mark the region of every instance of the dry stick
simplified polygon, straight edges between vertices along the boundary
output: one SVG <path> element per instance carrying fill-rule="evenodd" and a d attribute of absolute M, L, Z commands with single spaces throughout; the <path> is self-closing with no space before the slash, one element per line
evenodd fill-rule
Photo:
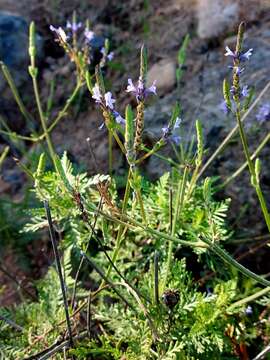
<path fill-rule="evenodd" d="M 207 161 L 203 166 L 200 171 L 197 177 L 197 180 L 204 172 L 214 160 L 224 149 L 227 144 L 236 133 L 237 133 L 238 129 L 238 125 L 236 125 L 230 132 L 223 141 L 220 145 Z M 251 112 L 258 103 L 260 100 L 270 87 L 270 82 L 267 83 L 267 84 L 247 111 L 246 111 L 241 120 L 243 122 Z"/>
<path fill-rule="evenodd" d="M 270 345 L 269 345 L 263 350 L 254 358 L 251 360 L 256 360 L 265 359 L 265 355 L 270 351 Z"/>
<path fill-rule="evenodd" d="M 91 310 L 92 296 L 91 291 L 90 291 L 88 299 L 87 314 L 87 328 L 89 339 L 91 339 Z"/>
<path fill-rule="evenodd" d="M 71 306 L 72 310 L 74 308 L 76 292 L 78 279 L 80 271 L 82 267 L 84 261 L 84 257 L 82 257 L 79 264 L 75 277 L 74 283 L 72 297 L 71 302 Z M 91 232 L 89 240 L 87 244 L 86 251 L 84 252 L 87 252 L 90 242 L 94 233 L 94 230 L 96 225 L 98 214 L 96 211 L 93 225 L 90 225 L 91 228 Z M 98 210 L 100 210 L 102 205 L 103 198 L 101 196 L 98 206 Z"/>
<path fill-rule="evenodd" d="M 42 336 L 42 337 L 43 338 L 39 337 L 33 341 L 32 346 L 41 341 L 41 339 L 43 339 L 54 330 L 56 329 L 54 328 L 61 326 L 65 321 L 66 320 L 62 321 L 61 321 L 53 327 L 46 331 Z M 85 302 L 81 304 L 79 308 L 74 311 L 70 316 L 70 318 L 72 318 L 76 316 L 87 304 L 87 301 L 85 301 Z M 109 287 L 109 285 L 105 285 L 105 286 L 93 292 L 93 295 L 92 300 L 103 290 Z M 50 349 L 59 344 L 59 341 L 58 341 L 50 347 Z M 48 348 L 44 350 L 41 352 L 43 353 L 48 351 Z M 37 359 L 35 358 L 33 358 L 33 359 Z M 32 356 L 31 358 L 32 360 Z"/>
<path fill-rule="evenodd" d="M 158 267 L 158 260 L 159 256 L 157 251 L 155 251 L 154 260 L 154 288 L 155 302 L 157 306 L 159 303 L 159 284 Z"/>
<path fill-rule="evenodd" d="M 57 268 L 60 282 L 64 305 L 66 318 L 67 325 L 69 336 L 69 342 L 71 347 L 73 347 L 73 342 L 71 324 L 69 314 L 67 299 L 66 294 L 66 289 L 63 277 L 61 266 L 60 258 L 57 246 L 55 234 L 52 221 L 50 209 L 48 201 L 44 201 L 44 205 L 48 222 L 51 241 L 53 246 L 54 256 L 55 254 L 56 264 Z"/>
<path fill-rule="evenodd" d="M 53 355 L 60 351 L 64 348 L 68 348 L 70 345 L 70 344 L 69 340 L 66 340 L 64 341 L 58 345 L 58 341 L 56 344 L 54 344 L 48 348 L 36 354 L 26 358 L 23 359 L 25 360 L 42 360 L 51 359 Z M 76 336 L 74 336 L 74 340 L 80 340 L 86 337 L 87 335 L 87 331 L 86 331 Z"/>
<path fill-rule="evenodd" d="M 95 270 L 102 278 L 104 281 L 110 285 L 115 293 L 120 297 L 123 302 L 134 311 L 136 312 L 135 308 L 130 304 L 116 288 L 116 287 L 112 281 L 108 278 L 98 266 L 99 265 L 96 265 L 94 261 L 83 252 L 81 251 L 82 256 L 84 257 Z"/>

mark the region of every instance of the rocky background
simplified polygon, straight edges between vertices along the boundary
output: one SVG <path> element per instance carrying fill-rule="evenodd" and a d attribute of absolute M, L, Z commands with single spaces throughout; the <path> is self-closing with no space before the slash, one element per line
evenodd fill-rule
<path fill-rule="evenodd" d="M 27 73 L 28 59 L 28 25 L 30 20 L 35 20 L 38 33 L 39 84 L 45 103 L 47 98 L 51 81 L 57 82 L 54 100 L 55 113 L 60 109 L 71 92 L 75 82 L 72 65 L 55 42 L 48 25 L 65 26 L 74 9 L 81 21 L 89 20 L 94 32 L 110 39 L 115 56 L 112 66 L 106 72 L 121 111 L 130 100 L 125 91 L 128 77 L 136 79 L 138 75 L 140 45 L 145 43 L 149 51 L 149 81 L 157 80 L 158 97 L 150 101 L 146 114 L 145 141 L 151 143 L 160 135 L 162 126 L 166 124 L 175 101 L 180 99 L 183 119 L 182 134 L 183 142 L 189 142 L 196 117 L 202 121 L 208 150 L 206 158 L 213 152 L 235 124 L 235 120 L 224 115 L 219 108 L 222 98 L 222 82 L 225 76 L 229 77 L 228 61 L 224 56 L 225 45 L 234 46 L 237 24 L 243 20 L 247 22 L 245 48 L 254 48 L 254 54 L 246 67 L 243 79 L 248 86 L 255 86 L 257 96 L 269 81 L 270 55 L 270 0 L 155 0 L 106 1 L 60 0 L 0 0 L 0 59 L 9 66 L 21 94 L 33 116 L 38 115 L 33 103 L 31 82 Z M 82 92 L 80 101 L 55 129 L 52 136 L 59 154 L 67 149 L 73 161 L 81 165 L 92 174 L 94 167 L 85 139 L 91 137 L 100 172 L 106 172 L 108 168 L 108 156 L 106 130 L 99 131 L 98 126 L 103 122 L 88 94 Z M 244 173 L 228 186 L 220 196 L 232 198 L 231 215 L 232 227 L 251 236 L 261 235 L 265 230 L 257 204 L 257 200 L 251 187 L 248 172 Z M 22 134 L 28 134 L 27 127 L 14 102 L 2 75 L 0 75 L 0 119 L 4 118 L 10 128 Z M 207 174 L 220 176 L 223 181 L 240 166 L 244 159 L 239 141 L 235 139 L 208 170 Z M 10 156 L 6 162 L 0 182 L 0 197 L 10 193 L 18 202 L 25 178 Z M 256 108 L 247 119 L 247 127 L 251 149 L 255 149 L 270 128 L 269 124 L 256 125 Z M 178 88 L 175 79 L 178 50 L 187 32 L 191 38 L 184 75 Z M 167 165 L 153 157 L 145 165 L 143 170 L 149 178 L 155 180 L 167 169 Z M 270 200 L 269 173 L 270 148 L 266 147 L 262 153 L 264 168 L 262 179 L 266 194 Z M 124 160 L 115 148 L 114 159 L 114 169 L 117 174 L 125 174 Z M 0 136 L 0 153 L 7 141 L 11 147 L 12 155 L 19 155 L 6 137 Z M 256 271 L 262 271 L 261 262 L 262 252 L 252 265 Z M 269 90 L 261 101 L 269 101 Z M 164 150 L 166 154 L 170 152 L 169 148 Z M 10 265 L 15 261 L 9 260 Z"/>

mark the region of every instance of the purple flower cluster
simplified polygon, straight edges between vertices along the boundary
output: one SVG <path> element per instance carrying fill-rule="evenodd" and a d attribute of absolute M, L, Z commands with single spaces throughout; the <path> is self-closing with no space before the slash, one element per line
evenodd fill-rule
<path fill-rule="evenodd" d="M 137 101 L 142 101 L 146 99 L 149 95 L 154 94 L 152 95 L 157 95 L 156 90 L 156 81 L 154 81 L 152 85 L 148 88 L 146 88 L 143 81 L 140 76 L 138 81 L 137 86 L 134 85 L 132 79 L 129 78 L 128 81 L 128 85 L 126 89 L 126 93 L 127 92 L 133 93 L 136 97 Z"/>
<path fill-rule="evenodd" d="M 119 124 L 125 124 L 125 120 L 114 108 L 114 104 L 116 101 L 112 96 L 112 92 L 106 92 L 103 97 L 97 82 L 93 88 L 93 93 L 92 97 L 95 101 L 97 103 L 105 108 L 111 112 L 114 117 L 115 121 Z M 98 128 L 100 129 L 105 125 L 103 124 Z"/>
<path fill-rule="evenodd" d="M 181 141 L 181 137 L 175 133 L 176 130 L 180 128 L 180 123 L 181 125 L 182 119 L 178 117 L 177 117 L 173 126 L 168 125 L 168 126 L 162 128 L 162 137 L 166 142 L 167 140 L 171 141 L 177 145 L 179 145 Z"/>
<path fill-rule="evenodd" d="M 256 116 L 256 119 L 261 123 L 270 120 L 270 103 L 265 103 L 260 107 L 258 112 Z"/>
<path fill-rule="evenodd" d="M 250 59 L 251 56 L 253 52 L 253 48 L 251 48 L 247 51 L 244 53 L 237 53 L 233 51 L 227 46 L 225 47 L 226 53 L 223 55 L 233 57 L 234 60 L 238 59 L 240 62 L 244 62 Z"/>
<path fill-rule="evenodd" d="M 69 40 L 70 36 L 67 35 L 65 31 L 61 26 L 57 28 L 52 25 L 50 25 L 50 30 L 54 32 L 56 34 L 58 41 L 62 43 L 63 44 L 67 45 Z M 82 22 L 68 21 L 67 21 L 66 25 L 66 29 L 71 32 L 73 36 L 79 32 L 83 27 L 83 26 Z M 83 32 L 86 44 L 89 44 L 94 39 L 96 35 L 95 35 L 94 31 L 90 30 L 87 27 Z M 105 60 L 112 61 L 114 54 L 113 52 L 107 53 L 105 47 L 102 47 L 100 51 L 104 59 Z"/>
<path fill-rule="evenodd" d="M 67 21 L 66 28 L 71 30 L 73 32 L 71 33 L 75 33 L 82 27 L 82 23 L 81 22 L 77 23 L 73 21 L 72 20 L 72 24 L 70 21 Z"/>
<path fill-rule="evenodd" d="M 57 28 L 52 25 L 50 25 L 50 30 L 55 33 L 59 41 L 64 42 L 62 43 L 67 43 L 68 38 L 69 38 L 66 34 L 62 27 L 59 27 Z"/>
<path fill-rule="evenodd" d="M 114 57 L 114 52 L 109 52 L 108 54 L 105 48 L 106 47 L 102 47 L 102 49 L 100 51 L 104 58 L 108 60 L 108 61 L 112 61 Z"/>
<path fill-rule="evenodd" d="M 244 68 L 239 65 L 244 62 L 249 60 L 253 52 L 252 48 L 245 52 L 241 52 L 239 53 L 232 51 L 227 45 L 225 48 L 226 51 L 224 55 L 228 56 L 233 58 L 233 64 L 228 67 L 233 70 L 240 79 L 240 76 L 244 70 Z M 242 86 L 239 90 L 234 88 L 234 86 L 231 87 L 230 92 L 233 96 L 237 95 L 237 92 L 240 99 L 246 98 L 249 95 L 250 91 L 247 85 Z M 219 107 L 225 114 L 229 114 L 230 110 L 234 110 L 235 106 L 235 105 L 232 101 L 232 109 L 229 109 L 228 106 L 224 100 L 220 105 Z"/>

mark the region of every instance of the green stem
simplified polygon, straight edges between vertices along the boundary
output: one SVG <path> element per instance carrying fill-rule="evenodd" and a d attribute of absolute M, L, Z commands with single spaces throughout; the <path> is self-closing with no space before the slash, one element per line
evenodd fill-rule
<path fill-rule="evenodd" d="M 198 175 L 198 179 L 204 173 L 206 169 L 210 166 L 220 153 L 224 150 L 226 146 L 237 132 L 238 128 L 237 124 L 230 132 L 211 156 L 203 166 L 200 171 Z M 270 86 L 270 81 L 269 81 L 261 92 L 256 99 L 242 117 L 241 122 L 245 121 L 248 116 L 256 106 L 267 91 L 269 90 Z"/>
<path fill-rule="evenodd" d="M 172 229 L 171 233 L 172 237 L 174 237 L 176 230 L 177 221 L 179 220 L 179 214 L 181 211 L 184 203 L 184 199 L 185 191 L 188 175 L 188 169 L 187 165 L 184 169 L 183 177 L 179 179 L 176 197 L 176 203 L 173 221 L 172 225 Z M 168 245 L 168 251 L 166 268 L 162 291 L 163 292 L 166 286 L 168 276 L 170 271 L 172 259 L 173 246 L 173 242 L 171 240 Z"/>
<path fill-rule="evenodd" d="M 124 155 L 126 152 L 125 148 L 124 146 L 118 135 L 114 130 L 112 133 L 112 134 L 118 144 L 120 148 Z"/>
<path fill-rule="evenodd" d="M 136 189 L 136 196 L 139 203 L 140 209 L 141 210 L 141 214 L 144 224 L 147 224 L 146 214 L 145 213 L 142 197 L 140 189 Z"/>
<path fill-rule="evenodd" d="M 112 145 L 113 147 L 112 139 L 113 137 L 111 131 L 109 131 L 108 134 L 108 144 L 109 150 L 108 148 L 109 154 L 109 172 L 110 176 L 112 176 L 113 162 L 113 156 Z"/>
<path fill-rule="evenodd" d="M 15 100 L 20 110 L 20 111 L 24 117 L 30 128 L 31 129 L 33 129 L 34 124 L 34 120 L 31 115 L 27 110 L 24 105 L 22 100 L 20 96 L 14 81 L 6 65 L 2 62 L 0 62 L 3 73 L 8 84 L 11 90 Z"/>
<path fill-rule="evenodd" d="M 244 164 L 229 177 L 217 188 L 220 189 L 221 189 L 225 187 L 238 176 L 242 173 L 244 169 L 248 166 L 248 162 L 246 161 Z M 264 147 L 268 142 L 270 139 L 270 133 L 268 133 L 264 139 L 262 141 L 255 151 L 251 156 L 251 160 L 254 160 L 260 153 Z"/>
<path fill-rule="evenodd" d="M 114 251 L 112 255 L 112 262 L 115 263 L 117 259 L 118 255 L 121 245 L 121 239 L 125 226 L 121 224 L 118 231 L 116 241 L 116 245 L 114 249 Z M 129 171 L 127 180 L 125 192 L 123 201 L 122 210 L 122 215 L 126 212 L 128 201 L 130 193 L 130 183 L 131 171 Z M 111 264 L 109 264 L 109 266 L 107 270 L 106 276 L 109 276 L 112 268 Z"/>
<path fill-rule="evenodd" d="M 54 154 L 55 154 L 53 146 L 48 132 L 46 124 L 46 120 L 43 112 L 41 103 L 39 93 L 36 76 L 32 76 L 33 85 L 35 97 L 38 109 L 40 119 L 43 130 L 46 140 L 47 143 L 50 156 L 53 162 L 54 163 L 55 163 Z"/>
<path fill-rule="evenodd" d="M 248 303 L 254 301 L 260 297 L 266 294 L 270 291 L 270 287 L 267 287 L 259 291 L 254 294 L 247 297 L 236 302 L 232 304 L 228 307 L 227 312 L 229 312 L 235 308 L 239 307 Z"/>
<path fill-rule="evenodd" d="M 254 273 L 239 263 L 234 259 L 225 251 L 221 248 L 207 239 L 202 240 L 204 241 L 209 245 L 210 249 L 226 262 L 235 268 L 244 275 L 248 277 L 265 286 L 270 286 L 270 281 L 269 281 L 265 279 L 261 276 Z"/>
<path fill-rule="evenodd" d="M 240 136 L 243 148 L 248 165 L 250 174 L 252 178 L 252 181 L 256 191 L 260 204 L 264 217 L 269 233 L 270 231 L 270 218 L 265 200 L 258 181 L 256 175 L 254 166 L 249 152 L 247 140 L 244 132 L 243 125 L 241 121 L 240 111 L 238 108 L 236 112 L 236 117 Z"/>

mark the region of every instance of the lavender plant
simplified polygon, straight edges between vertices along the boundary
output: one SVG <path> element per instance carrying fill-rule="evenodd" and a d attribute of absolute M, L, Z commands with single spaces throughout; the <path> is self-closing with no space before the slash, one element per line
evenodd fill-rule
<path fill-rule="evenodd" d="M 141 165 L 148 157 L 157 155 L 162 147 L 181 144 L 181 138 L 178 132 L 182 121 L 180 106 L 177 102 L 166 125 L 160 131 L 160 138 L 149 150 L 144 144 L 143 135 L 147 98 L 158 93 L 155 82 L 147 88 L 147 55 L 145 47 L 141 48 L 138 83 L 128 79 L 127 91 L 136 97 L 136 107 L 127 104 L 123 117 L 111 90 L 106 88 L 102 68 L 113 56 L 106 41 L 101 51 L 101 60 L 92 74 L 89 67 L 91 60 L 89 43 L 95 36 L 87 24 L 85 29 L 74 14 L 72 21 L 67 23 L 67 33 L 63 28 L 50 26 L 58 41 L 76 67 L 77 84 L 71 99 L 86 85 L 89 95 L 101 112 L 110 138 L 115 140 L 126 159 L 128 172 L 124 195 L 122 198 L 112 175 L 100 174 L 90 177 L 85 173 L 76 172 L 66 153 L 60 158 L 55 152 L 50 133 L 70 107 L 70 99 L 49 127 L 38 90 L 37 76 L 38 70 L 35 63 L 35 24 L 30 25 L 30 73 L 32 80 L 43 133 L 37 136 L 25 137 L 0 130 L 12 138 L 36 142 L 46 139 L 49 155 L 41 153 L 36 170 L 23 166 L 33 183 L 33 192 L 41 205 L 45 201 L 46 213 L 42 205 L 29 211 L 31 219 L 22 231 L 32 233 L 49 228 L 52 237 L 64 306 L 58 297 L 59 283 L 53 266 L 39 285 L 39 302 L 21 304 L 13 314 L 0 310 L 0 337 L 3 341 L 5 354 L 11 359 L 28 358 L 45 359 L 51 357 L 74 356 L 79 359 L 236 359 L 247 344 L 257 338 L 255 313 L 248 304 L 266 294 L 270 288 L 270 282 L 264 277 L 250 271 L 223 249 L 232 234 L 226 221 L 230 200 L 215 201 L 214 179 L 208 178 L 198 181 L 203 170 L 204 150 L 203 132 L 200 120 L 196 121 L 197 146 L 193 154 L 183 152 L 183 164 L 174 159 L 168 159 L 173 166 L 171 173 L 166 173 L 155 183 L 150 183 L 141 174 Z M 232 57 L 233 82 L 231 87 L 225 79 L 223 87 L 226 111 L 231 111 L 235 115 L 253 185 L 259 198 L 266 223 L 270 225 L 268 212 L 259 182 L 260 164 L 258 160 L 254 163 L 249 151 L 241 117 L 250 105 L 252 92 L 241 84 L 242 63 L 251 57 L 252 49 L 242 53 L 244 25 L 240 24 L 236 50 L 226 49 L 226 56 Z M 184 254 L 186 248 L 195 257 L 203 275 L 208 267 L 217 274 L 207 283 L 208 287 L 203 288 L 194 280 L 199 277 L 194 270 L 189 270 Z M 13 93 L 20 108 L 29 117 L 14 87 Z M 16 324 L 17 334 L 13 337 L 9 336 L 11 323 Z M 5 76 L 13 87 L 8 69 L 3 65 Z M 241 293 L 239 285 L 249 283 L 248 289 Z M 49 171 L 46 167 L 49 157 L 54 165 Z M 53 226 L 57 231 L 60 240 L 57 247 Z M 269 116 L 265 108 L 260 113 L 260 118 Z M 185 54 L 188 38 L 186 38 L 182 48 Z M 269 335 L 269 326 L 265 326 L 265 334 Z M 62 266 L 58 254 L 63 253 Z M 180 80 L 181 68 L 176 74 Z M 257 283 L 266 287 L 260 290 Z"/>

